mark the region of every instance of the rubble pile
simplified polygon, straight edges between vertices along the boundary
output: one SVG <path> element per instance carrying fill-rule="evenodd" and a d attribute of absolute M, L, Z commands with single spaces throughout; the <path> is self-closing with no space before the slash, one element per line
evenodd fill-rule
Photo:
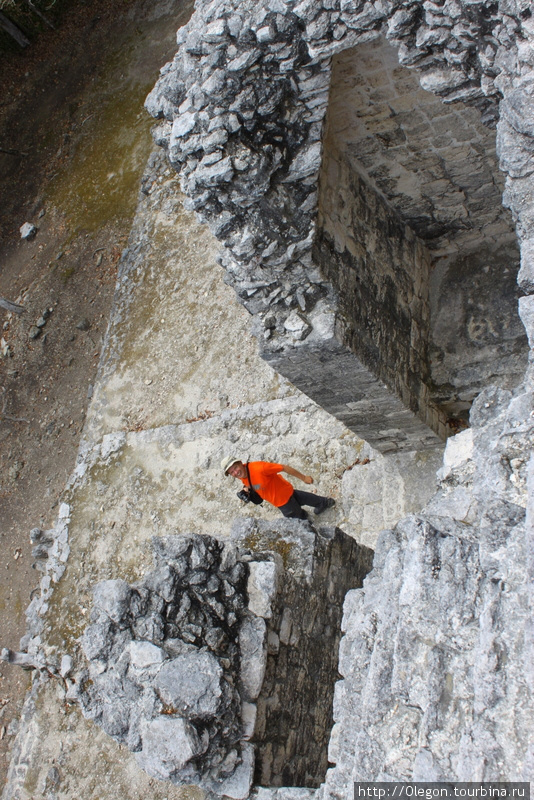
<path fill-rule="evenodd" d="M 194 784 L 231 797 L 246 797 L 252 780 L 253 753 L 243 734 L 243 715 L 249 713 L 247 705 L 256 697 L 260 687 L 248 678 L 255 668 L 262 672 L 264 621 L 247 610 L 248 565 L 232 546 L 224 546 L 211 537 L 197 535 L 189 537 L 170 536 L 153 539 L 155 569 L 133 587 L 120 579 L 103 581 L 95 586 L 91 625 L 83 632 L 82 647 L 89 664 L 87 670 L 77 675 L 74 693 L 86 717 L 94 719 L 108 734 L 135 752 L 138 764 L 152 776 L 182 784 Z"/>
<path fill-rule="evenodd" d="M 525 149 L 528 124 L 522 121 L 517 99 L 529 86 L 511 84 L 507 76 L 514 67 L 509 55 L 519 43 L 519 59 L 527 64 L 531 13 L 524 2 L 489 6 L 484 3 L 412 3 L 409 8 L 397 0 L 384 3 L 356 3 L 345 0 L 290 0 L 263 4 L 209 0 L 197 4 L 190 22 L 177 32 L 178 52 L 162 73 L 145 106 L 161 122 L 155 133 L 156 141 L 167 149 L 170 162 L 180 174 L 187 208 L 194 209 L 224 246 L 221 260 L 241 301 L 256 318 L 256 329 L 266 353 L 331 336 L 335 298 L 329 283 L 323 279 L 311 255 L 316 222 L 319 172 L 321 164 L 323 124 L 328 106 L 332 55 L 384 35 L 397 48 L 400 64 L 418 70 L 422 87 L 450 103 L 459 101 L 478 109 L 485 124 L 494 127 L 499 115 L 499 99 L 505 93 L 499 137 L 503 168 L 518 177 L 525 173 L 524 157 L 517 150 Z"/>

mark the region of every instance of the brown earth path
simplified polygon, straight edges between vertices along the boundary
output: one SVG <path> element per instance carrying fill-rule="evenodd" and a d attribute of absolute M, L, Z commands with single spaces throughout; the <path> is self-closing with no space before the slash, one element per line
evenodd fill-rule
<path fill-rule="evenodd" d="M 147 0 L 132 0 L 110 4 L 106 0 L 74 1 L 57 31 L 46 31 L 31 46 L 17 54 L 1 55 L 0 149 L 14 152 L 0 152 L 0 296 L 25 306 L 20 317 L 0 309 L 0 555 L 0 646 L 16 649 L 25 630 L 25 609 L 41 575 L 33 569 L 29 532 L 32 527 L 52 527 L 62 491 L 73 468 L 113 296 L 117 265 L 135 212 L 141 174 L 151 147 L 150 121 L 143 109 L 144 98 L 156 79 L 159 67 L 174 54 L 176 29 L 187 20 L 191 6 L 181 0 L 154 3 Z M 18 716 L 32 675 L 0 662 L 0 786 L 4 783 Z M 27 221 L 39 227 L 34 240 L 22 241 L 18 228 Z M 38 338 L 35 324 L 44 316 Z"/>

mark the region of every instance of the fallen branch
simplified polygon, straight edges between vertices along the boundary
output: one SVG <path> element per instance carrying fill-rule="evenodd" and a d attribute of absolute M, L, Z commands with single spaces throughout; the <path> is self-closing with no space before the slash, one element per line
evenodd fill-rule
<path fill-rule="evenodd" d="M 23 48 L 29 45 L 30 41 L 19 27 L 8 17 L 0 11 L 0 27 L 16 41 L 18 45 Z"/>
<path fill-rule="evenodd" d="M 4 298 L 0 297 L 0 306 L 6 310 L 20 315 L 24 312 L 25 308 L 18 304 L 12 302 Z"/>
<path fill-rule="evenodd" d="M 37 8 L 35 6 L 31 0 L 26 0 L 27 4 L 34 13 L 49 27 L 53 30 L 56 30 L 55 26 L 49 18 L 45 15 Z"/>
<path fill-rule="evenodd" d="M 21 151 L 13 149 L 0 147 L 0 153 L 2 153 L 15 156 L 26 156 L 29 154 L 28 153 Z"/>

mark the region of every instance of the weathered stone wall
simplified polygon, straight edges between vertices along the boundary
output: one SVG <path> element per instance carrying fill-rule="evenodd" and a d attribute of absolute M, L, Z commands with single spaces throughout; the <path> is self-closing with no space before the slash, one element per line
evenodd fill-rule
<path fill-rule="evenodd" d="M 435 449 L 441 442 L 430 428 L 425 424 L 391 392 L 381 380 L 332 335 L 320 343 L 305 342 L 299 349 L 279 355 L 269 355 L 266 359 L 276 371 L 289 376 L 299 388 L 353 431 L 358 430 L 360 436 L 383 454 L 402 453 Z"/>
<path fill-rule="evenodd" d="M 416 405 L 435 430 L 439 430 L 437 419 L 428 415 L 440 408 L 446 417 L 466 419 L 468 410 L 475 395 L 491 381 L 510 388 L 520 382 L 526 362 L 526 340 L 517 313 L 518 290 L 516 284 L 519 254 L 510 212 L 502 206 L 503 177 L 498 168 L 494 131 L 483 125 L 479 111 L 460 102 L 449 106 L 420 86 L 415 73 L 399 65 L 396 51 L 383 38 L 337 54 L 333 60 L 319 197 L 318 238 L 327 230 L 346 261 L 357 257 L 358 291 L 349 293 L 348 305 L 340 295 L 340 310 L 344 319 L 358 331 L 358 340 L 367 336 L 369 327 L 378 326 L 389 308 L 375 282 L 387 279 L 379 264 L 371 264 L 377 279 L 367 275 L 366 262 L 372 263 L 376 237 L 371 214 L 377 201 L 369 200 L 369 214 L 362 213 L 358 189 L 343 192 L 343 210 L 338 209 L 336 183 L 345 188 L 353 172 L 378 192 L 389 208 L 390 227 L 403 223 L 424 248 L 430 267 L 418 277 L 428 303 L 425 327 L 421 329 L 419 303 L 407 309 L 426 352 L 420 354 L 416 375 L 425 386 L 427 397 Z M 403 365 L 384 344 L 379 348 L 386 370 L 403 372 Z M 366 290 L 377 307 L 369 309 L 359 296 Z M 400 386 L 390 377 L 386 381 L 407 404 Z M 405 290 L 401 283 L 397 300 L 402 306 Z M 335 285 L 333 270 L 326 273 Z M 391 236 L 385 224 L 382 235 Z M 327 252 L 320 263 L 328 263 Z M 338 259 L 336 251 L 329 258 Z"/>
<path fill-rule="evenodd" d="M 259 691 L 264 663 L 265 623 L 247 611 L 246 587 L 249 570 L 232 547 L 225 548 L 212 537 L 170 537 L 154 538 L 155 569 L 133 587 L 119 579 L 104 581 L 95 586 L 91 624 L 83 633 L 82 646 L 89 667 L 78 672 L 70 683 L 70 697 L 79 703 L 85 716 L 96 721 L 105 732 L 135 752 L 138 763 L 150 776 L 180 784 L 196 784 L 209 791 L 239 799 L 247 796 L 252 782 L 254 760 L 252 747 L 245 741 L 242 716 Z"/>
<path fill-rule="evenodd" d="M 471 109 L 448 112 L 433 120 L 429 105 L 406 119 L 406 102 L 425 93 L 395 76 L 398 103 L 405 108 L 391 109 L 381 86 L 375 86 L 375 98 L 389 109 L 385 114 L 373 106 L 363 124 L 374 123 L 373 142 L 361 152 L 367 167 L 419 235 L 435 240 L 436 253 L 475 251 L 482 237 L 511 242 L 512 230 L 498 203 L 500 180 L 496 176 L 494 159 L 488 157 L 488 135 L 482 126 L 495 124 L 508 54 L 516 42 L 528 41 L 529 9 L 518 4 L 513 10 L 481 4 L 433 6 L 416 3 L 407 10 L 393 2 L 378 6 L 329 1 L 325 3 L 277 2 L 268 7 L 217 2 L 199 4 L 190 24 L 179 33 L 180 51 L 147 101 L 151 112 L 166 119 L 156 137 L 168 150 L 171 162 L 180 172 L 189 201 L 224 244 L 223 260 L 229 280 L 256 319 L 254 326 L 265 356 L 285 375 L 308 392 L 291 356 L 307 342 L 315 352 L 324 345 L 324 361 L 332 357 L 333 325 L 324 327 L 325 314 L 335 318 L 339 311 L 331 283 L 320 273 L 311 255 L 317 207 L 317 187 L 322 148 L 322 124 L 328 106 L 331 56 L 377 39 L 381 30 L 397 49 L 401 65 L 419 69 L 422 88 L 452 102 L 465 102 Z M 484 369 L 474 390 L 454 386 L 444 378 L 434 394 L 454 413 L 461 413 L 485 380 Z M 410 143 L 410 136 L 431 151 L 412 178 L 409 173 L 418 157 Z M 318 398 L 335 388 L 319 369 L 314 375 Z M 407 416 L 406 447 L 420 446 L 421 432 L 413 439 L 414 423 Z M 503 122 L 499 142 L 524 134 Z M 377 433 L 388 429 L 387 412 L 372 426 Z M 502 162 L 504 169 L 515 165 L 516 157 Z M 359 156 L 359 141 L 352 142 Z M 384 444 L 380 434 L 374 444 Z"/>
<path fill-rule="evenodd" d="M 339 317 L 337 335 L 368 369 L 393 389 L 406 407 L 424 419 L 445 438 L 447 433 L 446 418 L 429 401 L 429 359 L 428 350 L 430 319 L 429 290 L 430 254 L 421 241 L 386 202 L 339 152 L 329 146 L 324 157 L 321 185 L 320 227 L 314 252 L 315 259 L 337 292 Z"/>
<path fill-rule="evenodd" d="M 466 6 L 415 4 L 407 10 L 393 2 L 377 6 L 330 0 L 326 3 L 277 2 L 261 7 L 219 2 L 200 3 L 190 23 L 179 34 L 180 49 L 147 102 L 150 112 L 167 120 L 160 127 L 156 139 L 167 147 L 171 163 L 180 171 L 188 202 L 224 244 L 222 259 L 229 280 L 255 319 L 254 327 L 266 358 L 290 380 L 321 402 L 347 384 L 332 385 L 332 374 L 309 365 L 314 381 L 302 381 L 302 353 L 292 358 L 303 346 L 325 350 L 321 362 L 328 361 L 344 337 L 338 332 L 354 323 L 337 303 L 334 286 L 311 255 L 317 211 L 317 189 L 322 150 L 322 126 L 330 98 L 333 125 L 342 113 L 357 118 L 358 126 L 341 125 L 336 138 L 352 151 L 351 158 L 362 165 L 410 226 L 441 256 L 476 252 L 481 242 L 507 244 L 506 269 L 514 272 L 513 229 L 498 200 L 502 184 L 496 169 L 491 135 L 483 126 L 496 123 L 501 85 L 495 80 L 514 37 L 528 37 L 528 9 L 504 10 L 481 3 Z M 435 403 L 442 403 L 445 413 L 461 416 L 490 373 L 479 364 L 516 357 L 524 340 L 512 323 L 513 336 L 494 331 L 479 352 L 455 359 L 469 361 L 466 371 L 452 359 L 441 357 L 431 398 L 410 390 L 409 408 L 424 409 L 422 416 L 443 436 L 445 415 L 436 414 Z M 365 432 L 372 444 L 390 449 L 388 413 L 398 414 L 393 398 L 387 409 L 388 393 L 383 386 L 382 413 Z M 380 65 L 368 58 L 381 31 L 397 48 L 400 64 L 419 69 L 422 89 L 392 62 L 392 51 L 377 42 Z M 352 58 L 367 41 L 367 62 L 348 94 L 336 90 L 337 77 L 353 70 Z M 420 448 L 425 434 L 407 414 L 402 448 Z M 443 111 L 427 92 L 470 106 Z M 341 53 L 342 59 L 329 94 L 331 56 Z M 357 354 L 349 374 L 355 376 L 369 367 Z M 424 383 L 432 365 L 426 361 L 416 382 Z M 387 381 L 406 404 L 407 389 Z M 382 372 L 387 371 L 388 352 L 380 353 Z M 336 415 L 340 403 L 324 406 Z M 343 406 L 341 420 L 353 424 Z M 507 319 L 514 317 L 513 303 L 508 306 Z M 364 327 L 352 341 L 366 337 Z M 450 381 L 447 369 L 457 372 Z M 343 364 L 348 359 L 337 349 Z"/>
<path fill-rule="evenodd" d="M 528 350 L 524 328 L 517 312 L 518 300 L 522 293 L 517 284 L 517 257 L 508 244 L 499 246 L 481 242 L 479 252 L 457 256 L 443 257 L 435 264 L 431 274 L 430 291 L 430 343 L 429 347 L 432 399 L 452 417 L 467 420 L 469 410 L 475 396 L 488 385 L 496 385 L 508 389 L 515 387 L 526 367 Z"/>
<path fill-rule="evenodd" d="M 199 5 L 196 18 L 184 36 L 181 60 L 162 77 L 163 109 L 168 119 L 158 135 L 167 142 L 173 121 L 176 164 L 188 147 L 186 185 L 192 204 L 204 209 L 213 226 L 225 224 L 236 259 L 228 261 L 230 278 L 261 325 L 256 326 L 274 355 L 311 385 L 318 383 L 333 408 L 346 409 L 364 367 L 335 340 L 336 314 L 334 292 L 305 256 L 312 244 L 313 197 L 318 168 L 317 127 L 327 103 L 327 53 L 376 37 L 379 28 L 398 43 L 401 62 L 420 66 L 425 85 L 452 100 L 472 100 L 486 123 L 499 117 L 497 148 L 506 177 L 505 196 L 522 245 L 519 284 L 526 294 L 518 303 L 531 347 L 534 343 L 534 207 L 532 203 L 534 135 L 534 26 L 529 5 L 519 0 L 496 4 L 416 3 L 412 6 L 324 2 L 284 3 L 274 0 L 269 7 L 221 2 Z M 383 535 L 372 572 L 362 592 L 348 594 L 341 662 L 343 681 L 337 688 L 330 758 L 335 764 L 317 798 L 351 797 L 353 779 L 530 779 L 533 768 L 533 541 L 533 376 L 531 363 L 523 388 L 514 393 L 489 390 L 477 399 L 472 415 L 473 429 L 450 441 L 440 494 L 424 512 Z M 24 797 L 24 784 L 34 765 L 26 754 L 46 746 L 36 736 L 47 730 L 49 705 L 27 718 L 19 752 L 16 797 Z M 49 597 L 50 580 L 44 584 L 40 608 L 80 605 L 60 592 L 90 578 L 80 568 Z M 70 544 L 78 549 L 77 569 L 95 537 L 77 528 Z M 310 798 L 310 789 L 259 791 L 259 797 Z M 232 182 L 250 157 L 256 165 L 234 196 Z M 232 85 L 237 108 L 229 112 L 216 81 Z M 257 113 L 256 81 L 275 106 L 261 105 L 267 127 Z M 197 450 L 186 450 L 181 464 L 201 464 Z M 357 398 L 354 411 L 357 422 L 364 418 L 365 399 Z M 160 437 L 166 468 L 172 436 Z M 173 70 L 183 76 L 184 85 L 172 95 Z M 111 551 L 109 530 L 101 538 L 103 558 Z M 103 452 L 123 436 L 112 434 L 101 443 Z M 55 750 L 69 764 L 70 749 L 61 743 Z M 238 101 L 243 84 L 229 73 L 241 71 L 248 86 Z M 383 434 L 389 444 L 401 438 L 396 429 Z M 266 129 L 277 120 L 279 126 L 270 141 Z M 226 71 L 227 47 L 236 63 Z M 70 721 L 56 714 L 56 730 Z M 127 552 L 126 539 L 119 539 L 115 549 Z M 132 540 L 129 556 L 140 558 Z M 62 559 L 69 544 L 62 541 L 59 553 Z M 208 154 L 207 133 L 215 133 Z M 203 92 L 198 85 L 214 76 Z M 155 512 L 153 525 L 164 524 Z"/>
<path fill-rule="evenodd" d="M 384 36 L 336 54 L 333 59 L 325 137 L 325 150 L 332 144 L 385 196 L 401 218 L 426 245 L 435 257 L 476 252 L 485 241 L 493 246 L 516 243 L 510 212 L 502 206 L 503 177 L 499 170 L 494 129 L 476 108 L 470 105 L 466 96 L 453 103 L 445 102 L 428 88 L 428 76 L 403 66 L 397 50 Z M 517 257 L 517 247 L 510 251 Z M 431 54 L 436 54 L 435 42 Z"/>
<path fill-rule="evenodd" d="M 135 755 L 67 701 L 65 691 L 84 663 L 80 639 L 88 623 L 95 583 L 120 578 L 132 587 L 153 569 L 151 537 L 184 530 L 228 540 L 235 515 L 242 507 L 230 479 L 222 480 L 219 463 L 230 447 L 248 456 L 292 464 L 313 476 L 319 492 L 336 497 L 336 506 L 319 519 L 341 528 L 361 543 L 373 548 L 378 533 L 410 511 L 418 511 L 433 492 L 443 449 L 383 457 L 277 375 L 257 355 L 256 343 L 248 333 L 249 315 L 237 304 L 232 290 L 221 284 L 221 272 L 215 261 L 216 245 L 208 231 L 183 209 L 175 178 L 160 151 L 148 165 L 135 222 L 121 266 L 113 314 L 75 470 L 65 492 L 56 529 L 41 537 L 40 547 L 50 543 L 40 593 L 34 591 L 29 620 L 31 635 L 22 642 L 24 664 L 35 665 L 33 686 L 15 737 L 14 725 L 6 735 L 14 740 L 8 784 L 2 800 L 28 800 L 28 795 L 65 800 L 101 800 L 103 788 L 113 800 L 202 800 L 202 790 L 152 778 L 139 766 Z M 247 511 L 259 519 L 280 521 L 279 512 L 264 505 Z"/>
<path fill-rule="evenodd" d="M 185 192 L 226 247 L 222 260 L 230 280 L 253 315 L 265 358 L 344 419 L 353 389 L 358 417 L 358 382 L 365 366 L 336 338 L 343 326 L 334 287 L 312 258 L 322 140 L 320 126 L 328 106 L 331 56 L 384 36 L 396 47 L 401 66 L 415 67 L 422 87 L 451 103 L 461 102 L 470 108 L 425 121 L 419 108 L 410 121 L 434 133 L 436 163 L 442 163 L 440 149 L 457 151 L 445 184 L 428 161 L 419 175 L 419 197 L 405 171 L 407 117 L 403 127 L 393 113 L 380 121 L 383 149 L 360 153 L 376 187 L 425 241 L 436 262 L 430 307 L 438 313 L 431 342 L 439 361 L 434 372 L 437 397 L 461 414 L 492 369 L 472 358 L 468 378 L 441 336 L 447 279 L 470 270 L 481 305 L 491 309 L 479 280 L 486 267 L 513 274 L 518 264 L 509 217 L 495 203 L 503 186 L 481 126 L 497 126 L 496 154 L 505 177 L 504 196 L 521 248 L 519 312 L 531 347 L 534 343 L 533 155 L 534 151 L 534 25 L 530 4 L 522 0 L 493 3 L 356 3 L 345 0 L 303 1 L 257 7 L 227 2 L 202 4 L 181 39 L 182 49 L 148 102 L 153 112 L 167 118 L 159 135 L 176 167 L 183 172 Z M 338 689 L 330 757 L 336 764 L 319 793 L 321 797 L 351 796 L 353 779 L 529 779 L 532 771 L 531 731 L 532 703 L 530 616 L 532 612 L 531 521 L 525 517 L 527 482 L 532 496 L 532 383 L 531 366 L 525 386 L 515 394 L 494 390 L 483 393 L 473 406 L 474 454 L 444 474 L 443 492 L 422 517 L 407 520 L 383 538 L 367 591 L 348 595 L 341 665 L 345 679 Z M 511 353 L 513 372 L 519 371 L 516 343 L 506 346 L 507 333 L 497 332 L 494 350 L 503 366 Z M 470 314 L 471 295 L 463 288 L 465 324 L 476 344 L 477 314 Z M 240 174 L 249 162 L 258 193 L 246 199 Z M 206 135 L 217 128 L 216 118 L 226 130 L 218 146 Z M 386 407 L 373 421 L 374 432 L 385 432 Z M 216 73 L 221 80 L 202 93 L 201 87 Z M 190 77 L 192 64 L 204 72 L 201 80 Z M 179 99 L 173 98 L 171 87 L 180 87 Z M 398 144 L 400 149 L 388 158 L 387 151 Z M 477 170 L 468 166 L 474 152 Z M 358 140 L 351 155 L 358 161 Z"/>
<path fill-rule="evenodd" d="M 234 527 L 232 537 L 239 547 L 248 546 L 252 551 L 273 550 L 282 556 L 281 584 L 278 596 L 273 599 L 267 620 L 267 662 L 262 688 L 257 700 L 257 715 L 253 740 L 256 754 L 255 784 L 267 786 L 319 786 L 324 778 L 328 763 L 328 742 L 332 725 L 333 692 L 338 670 L 338 657 L 343 599 L 349 588 L 359 587 L 372 566 L 373 551 L 359 545 L 338 528 L 322 528 L 313 536 L 306 527 L 291 521 L 271 523 L 246 519 Z"/>
<path fill-rule="evenodd" d="M 101 582 L 94 587 L 91 620 L 80 641 L 89 666 L 65 674 L 69 699 L 78 703 L 86 717 L 95 721 L 105 732 L 134 752 L 138 764 L 151 776 L 180 785 L 197 785 L 209 793 L 241 800 L 249 795 L 255 772 L 258 783 L 318 786 L 326 772 L 343 598 L 349 589 L 359 587 L 372 565 L 372 552 L 335 528 L 316 533 L 309 525 L 295 521 L 257 522 L 251 519 L 236 522 L 232 535 L 234 544 L 222 543 L 209 536 L 169 536 L 153 538 L 155 569 L 133 586 L 118 578 Z"/>
<path fill-rule="evenodd" d="M 330 761 L 337 765 L 327 772 L 323 798 L 351 797 L 354 780 L 479 780 L 484 781 L 531 780 L 533 767 L 533 723 L 532 640 L 531 636 L 532 594 L 531 548 L 534 529 L 527 509 L 534 434 L 532 390 L 514 392 L 491 388 L 482 393 L 474 403 L 471 418 L 473 428 L 448 441 L 442 470 L 440 491 L 424 510 L 383 533 L 377 545 L 373 571 L 360 590 L 348 593 L 345 603 L 339 669 L 344 679 L 337 684 L 334 710 L 335 724 L 329 750 Z"/>
<path fill-rule="evenodd" d="M 475 400 L 471 415 L 472 428 L 448 440 L 437 494 L 419 514 L 408 517 L 379 537 L 371 571 L 362 588 L 348 592 L 345 600 L 339 656 L 340 681 L 336 684 L 333 727 L 329 748 L 329 763 L 323 785 L 312 795 L 304 790 L 257 788 L 251 796 L 257 800 L 336 800 L 353 798 L 355 781 L 531 781 L 534 767 L 533 732 L 534 687 L 533 672 L 533 575 L 534 403 L 531 383 L 513 392 L 490 387 Z"/>

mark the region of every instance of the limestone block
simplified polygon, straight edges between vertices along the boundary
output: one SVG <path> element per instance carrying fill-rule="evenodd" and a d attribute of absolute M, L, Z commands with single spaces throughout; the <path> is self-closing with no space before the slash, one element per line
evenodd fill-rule
<path fill-rule="evenodd" d="M 263 43 L 272 41 L 275 37 L 275 32 L 271 26 L 267 25 L 262 27 L 257 30 L 256 34 L 258 42 Z"/>
<path fill-rule="evenodd" d="M 378 8 L 378 4 L 374 5 L 370 3 L 363 6 L 363 10 L 359 13 L 354 13 L 354 1 L 350 0 L 350 3 L 346 3 L 348 9 L 345 13 L 341 13 L 340 18 L 343 23 L 349 28 L 360 31 L 372 28 L 383 16 L 382 10 Z M 363 36 L 358 40 L 363 41 Z M 343 8 L 343 4 L 340 6 Z"/>
<path fill-rule="evenodd" d="M 131 589 L 127 583 L 120 579 L 115 580 L 109 580 L 98 583 L 93 590 L 93 599 L 94 607 L 100 611 L 104 612 L 113 622 L 120 623 L 128 612 L 131 593 Z"/>
<path fill-rule="evenodd" d="M 322 39 L 328 32 L 330 25 L 330 16 L 326 13 L 322 13 L 306 25 L 306 38 L 312 40 Z"/>
<path fill-rule="evenodd" d="M 497 130 L 497 151 L 499 156 L 501 169 L 513 178 L 524 178 L 530 176 L 534 170 L 532 162 L 534 147 L 534 139 L 518 134 L 512 127 L 506 118 L 502 118 L 499 122 Z"/>
<path fill-rule="evenodd" d="M 530 295 L 525 297 L 521 297 L 519 300 L 519 315 L 522 321 L 526 331 L 530 348 L 534 349 L 534 295 Z"/>
<path fill-rule="evenodd" d="M 129 721 L 128 716 L 125 712 L 124 703 L 123 704 L 124 697 L 118 696 L 109 696 L 103 704 L 100 722 L 102 729 L 109 735 L 120 740 L 124 739 L 128 732 L 128 727 Z"/>
<path fill-rule="evenodd" d="M 162 649 L 147 641 L 132 641 L 129 646 L 130 662 L 132 666 L 136 669 L 142 670 L 153 665 L 162 664 L 166 658 L 166 654 Z"/>
<path fill-rule="evenodd" d="M 202 161 L 195 171 L 194 174 L 196 184 L 204 184 L 208 186 L 213 186 L 221 182 L 226 182 L 230 181 L 234 173 L 231 157 L 218 160 L 217 163 L 204 165 Z"/>
<path fill-rule="evenodd" d="M 263 561 L 249 563 L 249 576 L 247 588 L 249 601 L 248 606 L 251 612 L 260 617 L 267 619 L 271 618 L 273 610 L 273 604 L 276 598 L 278 586 L 279 572 L 278 565 L 273 561 Z"/>
<path fill-rule="evenodd" d="M 290 639 L 291 635 L 292 625 L 292 616 L 290 608 L 285 608 L 283 612 L 280 627 L 279 635 L 281 643 L 285 645 L 289 644 Z"/>
<path fill-rule="evenodd" d="M 185 720 L 179 717 L 161 717 L 141 724 L 141 730 L 142 750 L 135 755 L 139 764 L 148 774 L 161 780 L 169 779 L 173 775 L 183 769 L 190 760 L 203 752 L 202 744 L 194 727 Z"/>
<path fill-rule="evenodd" d="M 455 69 L 447 69 L 440 68 L 436 69 L 432 69 L 422 75 L 420 81 L 422 88 L 428 91 L 438 93 L 446 91 L 460 86 L 467 81 L 466 75 L 463 71 Z"/>
<path fill-rule="evenodd" d="M 310 146 L 302 149 L 297 153 L 291 164 L 288 177 L 285 180 L 297 181 L 315 173 L 319 170 L 321 161 L 321 143 L 317 142 Z"/>
<path fill-rule="evenodd" d="M 239 642 L 241 658 L 241 680 L 245 697 L 249 700 L 255 700 L 260 693 L 264 678 L 267 658 L 266 637 L 266 623 L 262 618 L 254 617 L 243 622 L 239 632 Z"/>
<path fill-rule="evenodd" d="M 442 45 L 446 43 L 450 36 L 449 28 L 443 27 L 422 27 L 417 30 L 416 43 L 417 47 L 429 47 Z"/>
<path fill-rule="evenodd" d="M 111 646 L 109 634 L 110 632 L 111 621 L 107 619 L 87 628 L 82 637 L 81 641 L 83 652 L 88 660 L 99 659 L 107 656 Z"/>
<path fill-rule="evenodd" d="M 261 50 L 252 50 L 250 51 L 246 51 L 236 58 L 227 63 L 226 68 L 229 72 L 239 72 L 248 69 L 259 57 Z"/>
<path fill-rule="evenodd" d="M 224 70 L 218 69 L 213 72 L 206 81 L 202 84 L 201 89 L 204 93 L 210 95 L 219 94 L 224 87 L 226 79 Z"/>
<path fill-rule="evenodd" d="M 529 92 L 527 87 L 524 86 L 507 92 L 504 99 L 501 104 L 501 115 L 506 115 L 511 126 L 519 133 L 530 137 L 534 137 L 534 99 L 531 86 Z"/>
<path fill-rule="evenodd" d="M 71 655 L 63 655 L 61 659 L 60 671 L 60 675 L 65 678 L 70 675 L 73 665 L 73 661 Z"/>
<path fill-rule="evenodd" d="M 243 738 L 249 739 L 254 735 L 257 713 L 257 707 L 254 703 L 243 702 L 241 712 L 241 716 L 243 728 Z"/>
<path fill-rule="evenodd" d="M 525 239 L 521 244 L 521 266 L 518 274 L 517 281 L 520 287 L 526 292 L 534 292 L 534 238 Z"/>
<path fill-rule="evenodd" d="M 438 494 L 435 497 L 428 505 L 426 510 L 429 515 L 434 515 L 440 517 L 449 517 L 467 524 L 473 523 L 475 519 L 476 506 L 472 494 L 464 486 L 459 486 L 454 488 L 449 492 Z"/>
<path fill-rule="evenodd" d="M 26 222 L 20 228 L 20 232 L 21 238 L 28 241 L 34 238 L 38 230 L 36 226 L 30 223 Z"/>
<path fill-rule="evenodd" d="M 453 470 L 473 457 L 473 433 L 472 429 L 467 429 L 452 437 L 447 440 L 446 446 L 443 458 L 443 465 L 437 474 L 438 480 L 444 480 Z"/>
<path fill-rule="evenodd" d="M 190 113 L 185 113 L 175 118 L 175 119 L 172 125 L 170 141 L 170 146 L 172 147 L 176 145 L 176 140 L 185 136 L 193 130 L 197 122 L 198 114 L 194 112 Z"/>
<path fill-rule="evenodd" d="M 409 33 L 411 29 L 414 18 L 414 12 L 411 8 L 410 10 L 401 8 L 392 15 L 387 24 L 388 32 L 388 37 L 396 38 L 401 36 L 405 33 Z"/>
<path fill-rule="evenodd" d="M 220 19 L 207 25 L 203 31 L 202 34 L 204 41 L 218 44 L 226 32 L 226 25 L 224 20 Z"/>
<path fill-rule="evenodd" d="M 280 647 L 280 640 L 278 634 L 274 631 L 269 631 L 267 640 L 268 644 L 268 654 L 278 654 Z"/>
<path fill-rule="evenodd" d="M 311 330 L 311 327 L 308 323 L 297 311 L 293 311 L 284 322 L 284 328 L 297 339 L 300 340 L 305 339 Z"/>
<path fill-rule="evenodd" d="M 241 755 L 242 759 L 241 764 L 238 766 L 230 777 L 220 783 L 217 788 L 221 795 L 237 800 L 245 800 L 249 795 L 253 780 L 255 759 L 254 758 L 254 746 L 246 744 L 242 746 L 242 751 Z"/>
<path fill-rule="evenodd" d="M 316 0 L 302 0 L 294 7 L 293 11 L 296 15 L 308 21 L 313 19 L 321 10 L 321 4 L 316 2 Z"/>
<path fill-rule="evenodd" d="M 163 665 L 155 681 L 156 686 L 164 702 L 188 718 L 210 718 L 217 713 L 222 692 L 221 682 L 223 673 L 220 665 L 216 658 L 208 652 L 194 651 L 179 656 Z"/>

